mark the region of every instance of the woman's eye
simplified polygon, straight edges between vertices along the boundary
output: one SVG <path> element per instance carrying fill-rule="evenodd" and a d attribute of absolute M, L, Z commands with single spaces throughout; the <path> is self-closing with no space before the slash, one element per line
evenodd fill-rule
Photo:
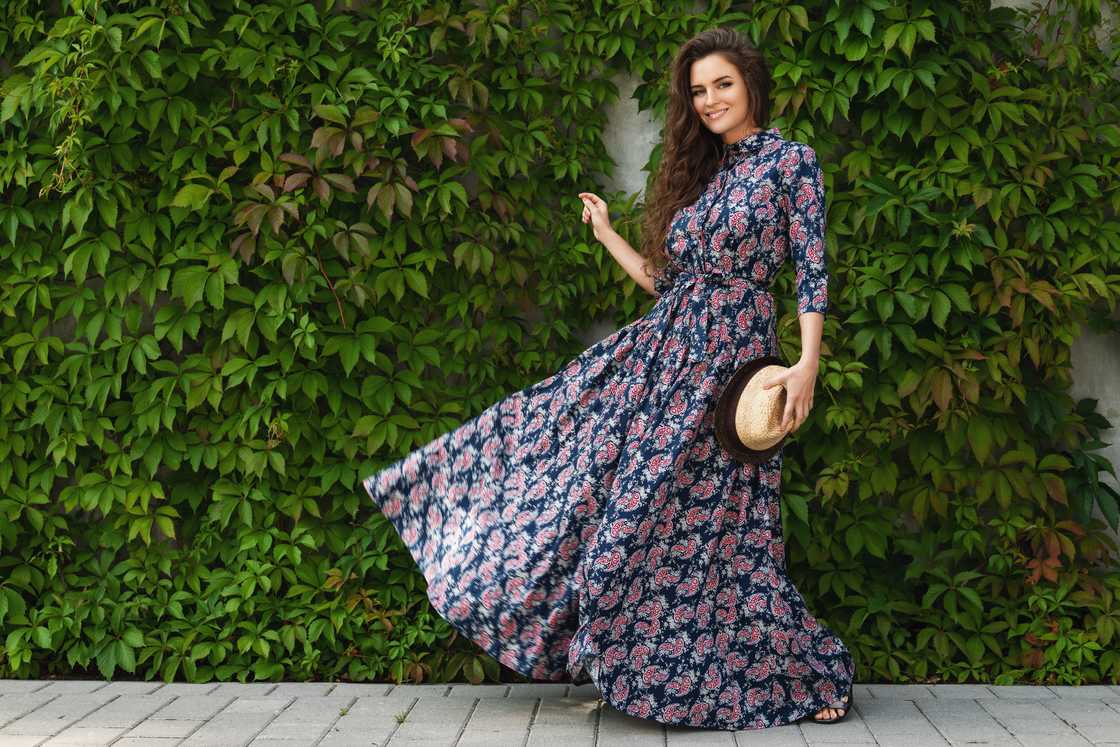
<path fill-rule="evenodd" d="M 726 83 L 722 83 L 717 87 L 721 88 L 725 88 L 731 86 L 732 84 L 728 82 L 724 82 Z M 704 91 L 700 90 L 696 90 L 692 92 L 694 96 L 701 94 Z"/>

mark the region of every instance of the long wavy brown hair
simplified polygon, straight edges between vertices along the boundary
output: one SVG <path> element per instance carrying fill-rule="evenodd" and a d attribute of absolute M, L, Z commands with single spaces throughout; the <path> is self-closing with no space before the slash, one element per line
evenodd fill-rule
<path fill-rule="evenodd" d="M 679 209 L 696 201 L 705 185 L 714 174 L 724 153 L 723 139 L 705 127 L 693 107 L 691 89 L 691 66 L 697 60 L 717 52 L 738 69 L 747 87 L 748 109 L 758 127 L 769 128 L 771 78 L 769 69 L 760 51 L 741 34 L 733 29 L 720 27 L 703 31 L 684 43 L 678 52 L 672 66 L 661 160 L 655 173 L 641 221 L 641 242 L 639 253 L 645 258 L 644 269 L 652 278 L 660 275 L 669 259 L 664 247 L 672 218 Z"/>

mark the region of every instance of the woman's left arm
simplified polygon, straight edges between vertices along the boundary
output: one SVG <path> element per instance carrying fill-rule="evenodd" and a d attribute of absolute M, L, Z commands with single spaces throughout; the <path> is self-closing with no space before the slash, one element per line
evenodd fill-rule
<path fill-rule="evenodd" d="M 814 389 L 818 371 L 824 316 L 828 308 L 828 274 L 825 248 L 826 216 L 825 196 L 820 165 L 812 147 L 798 143 L 796 147 L 799 158 L 792 168 L 785 190 L 788 206 L 788 231 L 789 250 L 795 264 L 797 307 L 801 336 L 801 355 L 799 361 L 780 376 L 773 379 L 766 388 L 782 383 L 786 385 L 786 404 L 783 416 L 783 427 L 791 432 L 797 430 L 806 418 L 812 406 Z"/>

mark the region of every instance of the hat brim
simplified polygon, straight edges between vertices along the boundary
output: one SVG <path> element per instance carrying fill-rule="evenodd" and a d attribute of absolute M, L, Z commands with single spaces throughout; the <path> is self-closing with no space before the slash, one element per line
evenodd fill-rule
<path fill-rule="evenodd" d="M 786 440 L 786 435 L 772 446 L 762 450 L 751 449 L 744 445 L 738 436 L 735 425 L 736 408 L 741 393 L 752 376 L 768 365 L 786 366 L 778 356 L 766 355 L 743 363 L 734 372 L 717 398 L 714 413 L 714 427 L 717 440 L 734 459 L 743 463 L 758 464 L 771 458 L 780 451 Z"/>

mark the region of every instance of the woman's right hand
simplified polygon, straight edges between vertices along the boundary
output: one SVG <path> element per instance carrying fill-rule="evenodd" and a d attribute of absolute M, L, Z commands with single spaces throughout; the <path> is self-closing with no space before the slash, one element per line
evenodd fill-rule
<path fill-rule="evenodd" d="M 602 242 L 606 236 L 613 232 L 610 222 L 607 204 L 603 200 L 593 193 L 587 192 L 581 192 L 577 194 L 584 203 L 584 208 L 581 219 L 585 223 L 591 222 L 594 235 L 597 240 Z"/>

